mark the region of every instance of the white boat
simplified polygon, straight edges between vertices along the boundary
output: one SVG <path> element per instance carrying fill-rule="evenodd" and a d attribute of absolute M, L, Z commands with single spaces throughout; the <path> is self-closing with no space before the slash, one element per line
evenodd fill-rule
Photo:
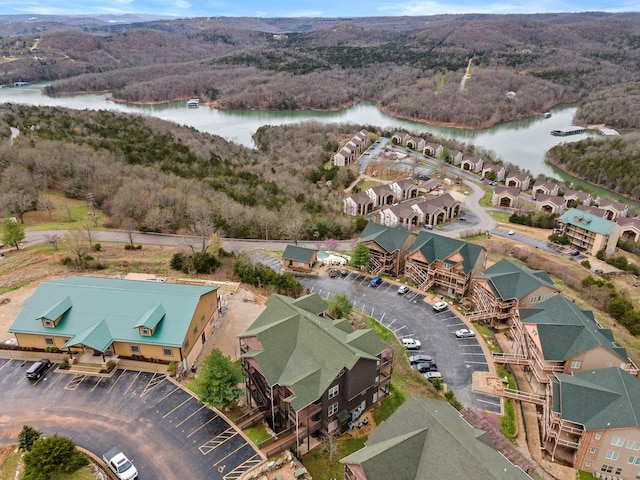
<path fill-rule="evenodd" d="M 187 102 L 187 106 L 190 108 L 195 108 L 199 107 L 199 99 L 195 98 L 196 99 L 189 99 Z"/>

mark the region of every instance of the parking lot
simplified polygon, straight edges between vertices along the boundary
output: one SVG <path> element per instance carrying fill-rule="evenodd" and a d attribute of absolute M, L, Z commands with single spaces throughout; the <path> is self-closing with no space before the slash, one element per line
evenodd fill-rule
<path fill-rule="evenodd" d="M 477 371 L 489 371 L 488 363 L 476 338 L 456 338 L 455 331 L 466 326 L 462 320 L 448 309 L 437 313 L 424 301 L 425 297 L 412 291 L 401 295 L 397 294 L 398 286 L 385 281 L 378 287 L 369 287 L 370 277 L 352 272 L 345 276 L 331 278 L 327 275 L 300 277 L 299 280 L 312 291 L 318 293 L 324 298 L 339 293 L 347 294 L 356 311 L 362 312 L 373 317 L 395 333 L 399 339 L 406 338 L 415 338 L 421 342 L 421 349 L 409 351 L 409 354 L 420 353 L 432 356 L 448 388 L 454 391 L 457 399 L 466 407 L 472 407 L 494 412 L 500 412 L 500 398 L 472 391 L 472 372 Z"/>
<path fill-rule="evenodd" d="M 38 380 L 27 380 L 25 372 L 34 361 L 0 359 L 0 444 L 17 444 L 17 435 L 25 423 L 51 435 L 55 433 L 72 438 L 78 445 L 93 452 L 99 456 L 112 447 L 118 447 L 133 460 L 142 479 L 171 479 L 198 478 L 234 480 L 264 460 L 256 447 L 223 416 L 208 408 L 179 386 L 167 379 L 164 374 L 118 369 L 109 377 L 76 375 L 58 372 L 55 365 Z"/>

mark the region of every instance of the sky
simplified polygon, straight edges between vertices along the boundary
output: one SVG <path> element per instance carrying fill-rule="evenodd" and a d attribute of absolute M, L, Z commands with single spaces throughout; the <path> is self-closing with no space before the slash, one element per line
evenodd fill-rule
<path fill-rule="evenodd" d="M 640 0 L 499 0 L 305 0 L 122 0 L 0 0 L 0 15 L 95 15 L 148 14 L 181 18 L 217 16 L 282 17 L 356 17 L 379 16 L 411 16 L 468 13 L 517 14 L 596 11 L 615 12 L 640 12 Z"/>

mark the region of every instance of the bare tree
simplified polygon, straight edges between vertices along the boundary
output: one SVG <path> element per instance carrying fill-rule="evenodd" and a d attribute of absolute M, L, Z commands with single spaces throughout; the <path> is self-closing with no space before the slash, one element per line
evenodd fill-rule
<path fill-rule="evenodd" d="M 45 234 L 45 237 L 48 243 L 51 244 L 56 251 L 58 250 L 58 246 L 60 238 L 60 236 L 56 234 Z"/>
<path fill-rule="evenodd" d="M 69 229 L 64 236 L 69 253 L 76 258 L 79 263 L 81 263 L 86 255 L 91 251 L 91 239 L 87 237 L 87 231 L 81 226 L 76 226 L 76 227 Z"/>

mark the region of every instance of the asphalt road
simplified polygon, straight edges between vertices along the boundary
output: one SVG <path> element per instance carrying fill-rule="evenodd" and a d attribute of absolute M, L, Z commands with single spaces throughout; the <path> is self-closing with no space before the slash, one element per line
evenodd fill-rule
<path fill-rule="evenodd" d="M 48 436 L 56 433 L 73 439 L 76 444 L 100 456 L 112 447 L 120 448 L 136 465 L 141 479 L 183 480 L 187 479 L 234 480 L 264 460 L 251 442 L 221 415 L 205 406 L 186 391 L 167 379 L 166 375 L 118 369 L 108 378 L 60 373 L 53 368 L 38 381 L 29 381 L 24 374 L 33 361 L 0 359 L 0 444 L 15 445 L 17 434 L 25 424 L 35 427 Z"/>

